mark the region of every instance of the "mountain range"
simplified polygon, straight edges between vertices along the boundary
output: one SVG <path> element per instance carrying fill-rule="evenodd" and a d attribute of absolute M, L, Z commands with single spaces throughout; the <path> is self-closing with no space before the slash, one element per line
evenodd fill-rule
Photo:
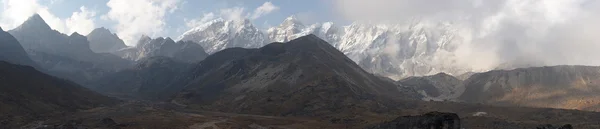
<path fill-rule="evenodd" d="M 552 127 L 579 128 L 600 128 L 598 108 L 598 81 L 600 77 L 600 66 L 553 66 L 500 70 L 476 73 L 462 67 L 454 67 L 451 60 L 454 45 L 460 39 L 453 39 L 450 24 L 439 24 L 431 25 L 422 23 L 405 26 L 357 23 L 339 28 L 332 23 L 304 25 L 294 17 L 287 18 L 282 24 L 263 32 L 252 25 L 249 20 L 233 21 L 218 19 L 189 31 L 177 42 L 169 38 L 142 36 L 136 46 L 125 46 L 118 36 L 104 28 L 98 28 L 87 36 L 76 33 L 65 35 L 51 29 L 39 15 L 34 15 L 14 30 L 0 31 L 0 121 L 0 128 L 243 128 L 378 128 L 395 127 L 418 128 L 442 127 L 463 128 L 548 128 Z M 397 81 L 387 77 L 404 78 Z M 437 71 L 451 71 L 448 73 L 437 73 Z M 118 97 L 121 101 L 106 96 Z"/>
<path fill-rule="evenodd" d="M 193 77 L 179 81 L 178 86 L 184 86 L 182 90 L 173 101 L 185 105 L 206 107 L 222 111 L 257 114 L 305 116 L 309 114 L 314 114 L 338 113 L 351 107 L 355 109 L 372 109 L 368 107 L 390 106 L 385 104 L 383 100 L 408 99 L 420 98 L 419 94 L 412 90 L 381 79 L 365 71 L 339 51 L 325 41 L 314 35 L 307 35 L 285 43 L 272 43 L 257 49 L 232 48 L 217 52 L 198 64 L 184 76 Z"/>
<path fill-rule="evenodd" d="M 219 19 L 211 21 L 185 32 L 179 39 L 186 41 L 192 41 L 200 43 L 208 53 L 214 53 L 221 50 L 234 47 L 257 48 L 265 45 L 271 42 L 286 42 L 305 35 L 313 34 L 323 39 L 328 42 L 366 70 L 373 73 L 395 79 L 400 79 L 412 76 L 432 75 L 441 72 L 457 75 L 472 71 L 469 67 L 456 63 L 456 58 L 454 53 L 457 49 L 458 45 L 462 42 L 460 38 L 454 36 L 457 30 L 449 23 L 441 23 L 437 24 L 429 23 L 416 23 L 408 25 L 396 24 L 377 24 L 357 22 L 347 26 L 339 26 L 331 22 L 320 23 L 309 25 L 304 24 L 298 20 L 295 16 L 287 17 L 279 26 L 271 27 L 265 31 L 261 31 L 249 22 L 249 20 L 228 20 Z"/>
<path fill-rule="evenodd" d="M 113 53 L 125 48 L 127 48 L 123 40 L 122 40 L 115 34 L 111 32 L 107 29 L 102 27 L 103 28 L 97 28 L 92 31 L 86 36 L 90 44 L 90 49 L 96 53 Z"/>
<path fill-rule="evenodd" d="M 169 57 L 177 60 L 191 63 L 201 61 L 209 55 L 204 51 L 203 47 L 198 44 L 194 42 L 188 41 L 182 41 L 176 42 L 169 38 L 164 38 L 160 37 L 155 39 L 153 39 L 147 36 L 142 36 L 135 47 L 131 47 L 122 49 L 114 53 L 128 60 L 136 61 L 157 56 Z"/>
<path fill-rule="evenodd" d="M 12 35 L 7 32 L 6 32 L 0 28 L 0 60 L 10 62 L 15 64 L 24 65 L 35 67 L 39 67 L 28 55 L 25 51 L 25 50 L 21 45 Z"/>

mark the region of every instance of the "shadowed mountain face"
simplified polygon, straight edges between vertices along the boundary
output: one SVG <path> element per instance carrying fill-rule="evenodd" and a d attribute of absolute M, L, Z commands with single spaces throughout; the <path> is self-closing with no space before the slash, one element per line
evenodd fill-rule
<path fill-rule="evenodd" d="M 113 72 L 131 65 L 131 62 L 114 55 L 106 53 L 99 54 L 93 52 L 90 48 L 90 43 L 86 37 L 77 33 L 74 33 L 68 36 L 50 28 L 40 16 L 35 14 L 18 27 L 8 32 L 15 37 L 23 47 L 32 59 L 50 74 L 69 79 L 83 85 L 87 85 L 88 81 L 101 76 L 107 72 Z"/>
<path fill-rule="evenodd" d="M 137 65 L 132 68 L 127 69 L 103 77 L 98 80 L 94 81 L 94 89 L 96 89 L 107 94 L 115 95 L 121 97 L 129 97 L 145 99 L 152 99 L 165 98 L 163 90 L 167 90 L 168 86 L 175 81 L 175 77 L 182 73 L 189 68 L 190 65 L 182 62 L 178 62 L 170 58 L 158 56 L 140 60 Z"/>
<path fill-rule="evenodd" d="M 324 41 L 313 35 L 309 35 L 286 43 L 273 43 L 258 49 L 231 48 L 213 54 L 195 66 L 183 80 L 178 82 L 183 83 L 183 90 L 175 97 L 174 102 L 224 111 L 238 112 L 258 114 L 287 115 L 315 115 L 333 112 L 341 112 L 341 110 L 368 109 L 379 109 L 384 108 L 386 104 L 381 104 L 382 100 L 397 99 L 417 99 L 421 96 L 413 90 L 399 86 L 389 81 L 384 81 L 377 77 L 366 72 L 339 51 Z"/>
<path fill-rule="evenodd" d="M 554 66 L 550 67 L 543 67 L 516 69 L 507 71 L 501 70 L 475 74 L 464 82 L 466 90 L 459 99 L 469 102 L 486 103 L 500 105 L 511 105 L 537 107 L 572 109 L 576 109 L 594 111 L 600 111 L 600 75 L 600 67 L 580 66 Z"/>
<path fill-rule="evenodd" d="M 439 100 L 448 99 L 452 99 L 458 97 L 464 90 L 464 86 L 462 85 L 462 81 L 450 75 L 444 73 L 440 73 L 435 75 L 422 77 L 411 77 L 398 81 L 400 83 L 414 88 L 423 94 L 431 99 L 441 99 Z"/>
<path fill-rule="evenodd" d="M 116 52 L 119 50 L 127 47 L 124 42 L 124 41 L 119 38 L 116 34 L 114 34 L 107 29 L 105 28 L 98 28 L 96 29 L 95 29 L 86 36 L 88 40 L 90 43 L 90 49 L 95 52 L 98 53 L 111 53 Z"/>
<path fill-rule="evenodd" d="M 128 66 L 130 62 L 129 62 L 111 54 L 98 54 L 93 52 L 90 48 L 90 44 L 86 37 L 76 33 L 74 33 L 68 36 L 50 28 L 38 14 L 35 14 L 18 27 L 9 31 L 21 44 L 27 51 L 30 55 L 36 53 L 44 53 L 64 57 L 72 58 L 72 59 L 95 64 L 99 67 L 112 70 Z M 45 60 L 33 60 L 37 62 L 44 62 Z"/>
<path fill-rule="evenodd" d="M 11 35 L 0 28 L 0 61 L 6 61 L 12 63 L 21 65 L 25 65 L 34 67 L 38 67 L 38 65 L 34 63 L 34 62 L 27 54 L 23 48 L 17 40 Z"/>
<path fill-rule="evenodd" d="M 201 46 L 193 42 L 189 41 L 182 41 L 176 42 L 169 38 L 160 38 L 152 39 L 144 35 L 138 42 L 136 47 L 129 48 L 120 50 L 116 54 L 124 58 L 129 60 L 138 61 L 142 59 L 158 56 L 168 57 L 180 61 L 192 63 L 195 63 L 200 61 L 207 57 L 208 55 Z"/>
<path fill-rule="evenodd" d="M 100 106 L 116 104 L 117 101 L 86 89 L 72 82 L 47 75 L 38 71 L 31 67 L 12 64 L 2 61 L 0 61 L 0 86 L 0 128 L 8 128 L 13 125 L 22 124 L 21 122 L 37 119 L 42 119 L 45 114 L 65 112 L 70 112 L 82 109 L 87 109 Z"/>

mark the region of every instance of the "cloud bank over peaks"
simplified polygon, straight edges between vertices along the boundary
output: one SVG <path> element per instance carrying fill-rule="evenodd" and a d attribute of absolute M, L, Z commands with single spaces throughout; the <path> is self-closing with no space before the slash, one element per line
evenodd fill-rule
<path fill-rule="evenodd" d="M 274 5 L 270 2 L 265 2 L 264 4 L 257 8 L 256 8 L 251 17 L 251 19 L 256 19 L 260 18 L 260 17 L 271 13 L 271 12 L 279 10 L 280 8 Z"/>
<path fill-rule="evenodd" d="M 600 33 L 599 19 L 600 11 L 600 2 L 596 0 L 495 0 L 491 1 L 483 0 L 371 0 L 367 1 L 359 0 L 334 0 L 335 11 L 349 21 L 408 21 L 416 19 L 422 22 L 448 22 L 452 24 L 453 28 L 457 29 L 455 37 L 461 38 L 464 42 L 459 45 L 453 53 L 459 58 L 460 62 L 474 68 L 483 69 L 492 69 L 505 64 L 526 66 L 532 64 L 555 65 L 569 64 L 590 65 L 600 65 L 600 60 L 590 60 L 600 58 L 594 51 L 600 50 L 600 40 L 594 34 Z"/>
<path fill-rule="evenodd" d="M 269 2 L 265 2 L 260 6 L 256 8 L 253 12 L 250 12 L 246 11 L 246 8 L 240 7 L 236 7 L 220 9 L 218 12 L 211 12 L 203 14 L 204 15 L 200 17 L 195 19 L 185 19 L 186 25 L 189 28 L 194 28 L 202 25 L 212 20 L 219 19 L 217 18 L 222 18 L 226 20 L 230 20 L 239 21 L 246 19 L 253 19 L 251 20 L 257 19 L 272 13 L 279 10 L 281 8 Z"/>
<path fill-rule="evenodd" d="M 180 2 L 180 0 L 110 0 L 106 5 L 110 8 L 109 12 L 102 18 L 113 21 L 117 23 L 116 27 L 115 25 L 116 32 L 124 41 L 127 45 L 132 46 L 136 45 L 137 40 L 143 35 L 148 35 L 152 36 L 161 35 L 165 35 L 164 32 L 166 24 L 165 20 L 165 16 L 172 13 L 178 9 L 178 5 Z"/>

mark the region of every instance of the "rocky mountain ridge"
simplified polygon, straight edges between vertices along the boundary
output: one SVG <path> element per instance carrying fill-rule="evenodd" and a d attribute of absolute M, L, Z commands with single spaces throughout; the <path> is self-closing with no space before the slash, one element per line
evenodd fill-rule
<path fill-rule="evenodd" d="M 416 23 L 407 25 L 401 24 L 377 24 L 357 22 L 347 26 L 339 26 L 331 22 L 320 23 L 309 25 L 304 24 L 298 20 L 295 16 L 287 17 L 279 26 L 270 28 L 263 32 L 252 25 L 247 19 L 238 21 L 233 20 L 227 21 L 220 19 L 215 20 L 190 30 L 178 38 L 185 41 L 195 41 L 202 45 L 209 54 L 227 48 L 237 47 L 250 48 L 257 48 L 265 45 L 269 42 L 286 42 L 305 35 L 314 34 L 328 42 L 349 57 L 363 68 L 370 72 L 395 79 L 399 79 L 411 76 L 417 76 L 432 75 L 441 72 L 457 75 L 468 72 L 475 71 L 463 64 L 457 63 L 457 58 L 454 52 L 461 43 L 462 38 L 454 36 L 457 30 L 449 23 Z"/>

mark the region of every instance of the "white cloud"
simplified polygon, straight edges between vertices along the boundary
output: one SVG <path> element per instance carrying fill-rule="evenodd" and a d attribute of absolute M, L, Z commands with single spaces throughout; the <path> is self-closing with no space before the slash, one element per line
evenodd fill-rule
<path fill-rule="evenodd" d="M 80 7 L 82 8 L 81 12 L 74 12 L 72 16 L 66 20 L 61 19 L 50 12 L 48 7 L 44 5 L 39 4 L 37 0 L 2 0 L 3 6 L 3 11 L 0 16 L 0 25 L 6 30 L 8 30 L 16 28 L 31 16 L 36 13 L 40 15 L 51 28 L 63 33 L 69 34 L 76 31 L 82 33 L 82 34 L 89 33 L 87 29 L 82 28 L 82 24 L 83 25 L 94 27 L 93 15 L 93 11 L 85 10 L 84 11 L 85 7 Z M 85 23 L 78 23 L 83 22 Z"/>
<path fill-rule="evenodd" d="M 95 27 L 94 17 L 96 16 L 96 12 L 94 11 L 88 11 L 86 7 L 82 6 L 81 8 L 80 6 L 80 12 L 74 12 L 70 18 L 66 19 L 65 23 L 67 28 L 69 28 L 70 32 L 69 33 L 77 32 L 81 34 L 86 35 L 90 33 Z"/>
<path fill-rule="evenodd" d="M 243 20 L 248 18 L 253 19 L 253 20 L 269 14 L 280 9 L 278 7 L 274 5 L 270 2 L 266 2 L 259 7 L 258 7 L 251 13 L 247 12 L 245 8 L 241 7 L 236 7 L 220 9 L 217 13 L 209 12 L 211 13 L 205 13 L 202 17 L 195 19 L 187 20 L 189 19 L 184 19 L 185 24 L 186 22 L 186 27 L 191 28 L 193 28 L 201 25 L 211 20 L 217 19 L 218 18 L 222 18 L 226 20 L 238 20 L 236 21 Z"/>
<path fill-rule="evenodd" d="M 257 19 L 262 16 L 269 14 L 274 11 L 276 11 L 280 9 L 279 7 L 274 5 L 270 2 L 265 2 L 265 3 L 256 9 L 255 10 L 251 17 L 251 19 Z"/>
<path fill-rule="evenodd" d="M 460 45 L 455 53 L 465 65 L 470 65 L 475 68 L 493 68 L 502 63 L 542 63 L 546 65 L 571 64 L 594 65 L 600 65 L 600 60 L 594 60 L 600 57 L 596 52 L 600 47 L 600 39 L 595 37 L 600 31 L 600 25 L 596 24 L 600 21 L 600 1 L 590 0 L 371 0 L 367 1 L 361 0 L 334 0 L 335 11 L 348 20 L 389 21 L 401 22 L 416 19 L 424 21 L 450 21 L 457 30 L 457 37 L 463 38 L 465 42 Z"/>
<path fill-rule="evenodd" d="M 245 9 L 246 8 L 238 7 L 235 7 L 231 8 L 221 9 L 220 12 L 221 17 L 228 20 L 240 20 L 246 18 L 247 18 L 248 14 L 246 14 Z"/>
<path fill-rule="evenodd" d="M 143 35 L 148 35 L 153 36 L 161 34 L 164 34 L 165 26 L 165 15 L 172 13 L 176 10 L 179 0 L 111 0 L 106 4 L 111 10 L 106 14 L 105 18 L 117 22 L 116 29 L 118 35 L 124 40 L 127 45 L 135 45 L 136 41 Z"/>
<path fill-rule="evenodd" d="M 214 14 L 214 13 L 210 12 L 212 13 L 205 13 L 202 18 L 189 20 L 188 19 L 184 19 L 185 23 L 186 23 L 186 27 L 191 28 L 193 28 L 201 25 L 207 22 L 215 19 L 216 18 Z"/>

